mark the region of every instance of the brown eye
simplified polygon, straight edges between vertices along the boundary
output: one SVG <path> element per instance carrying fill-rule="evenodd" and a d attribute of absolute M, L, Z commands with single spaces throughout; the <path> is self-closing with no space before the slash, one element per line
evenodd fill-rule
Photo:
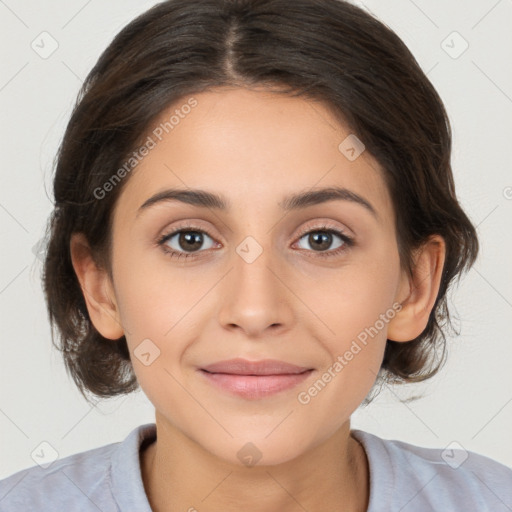
<path fill-rule="evenodd" d="M 178 233 L 177 243 L 179 247 L 187 251 L 196 251 L 200 249 L 203 243 L 203 237 L 202 233 L 194 231 L 182 232 L 184 231 Z"/>
<path fill-rule="evenodd" d="M 339 248 L 345 246 L 351 246 L 351 239 L 342 233 L 338 231 L 330 229 L 326 230 L 318 230 L 312 230 L 302 236 L 300 240 L 305 239 L 307 247 L 302 246 L 301 248 L 306 249 L 311 248 L 312 251 L 319 252 L 334 251 Z M 335 247 L 331 247 L 337 237 L 340 240 Z"/>
<path fill-rule="evenodd" d="M 181 228 L 163 236 L 158 241 L 158 245 L 163 247 L 164 251 L 172 256 L 189 258 L 193 253 L 204 252 L 200 249 L 208 249 L 215 245 L 212 238 L 203 230 L 191 227 L 187 228 Z M 209 244 L 204 241 L 208 239 L 212 240 Z"/>
<path fill-rule="evenodd" d="M 310 256 L 316 258 L 331 258 L 343 256 L 347 251 L 356 245 L 355 239 L 347 234 L 336 225 L 324 220 L 325 223 L 313 225 L 309 224 L 299 232 L 297 245 L 306 256 Z"/>

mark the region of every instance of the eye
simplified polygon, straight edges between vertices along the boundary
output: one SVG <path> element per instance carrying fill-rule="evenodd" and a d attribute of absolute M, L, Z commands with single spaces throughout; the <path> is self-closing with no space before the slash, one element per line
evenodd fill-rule
<path fill-rule="evenodd" d="M 354 242 L 352 238 L 346 235 L 343 231 L 325 225 L 304 231 L 300 234 L 299 247 L 303 249 L 310 249 L 306 246 L 309 245 L 312 251 L 318 253 L 314 256 L 327 257 L 336 256 L 347 249 L 353 246 Z M 335 247 L 328 250 L 332 245 L 336 237 L 341 241 Z M 300 240 L 304 240 L 305 244 L 300 244 Z"/>
<path fill-rule="evenodd" d="M 205 242 L 205 236 L 212 241 L 207 249 L 215 245 L 213 240 L 207 232 L 202 229 L 196 228 L 192 226 L 186 226 L 175 230 L 170 233 L 163 235 L 157 242 L 159 246 L 162 246 L 163 250 L 172 257 L 182 257 L 187 258 L 196 255 L 192 254 L 200 251 Z"/>

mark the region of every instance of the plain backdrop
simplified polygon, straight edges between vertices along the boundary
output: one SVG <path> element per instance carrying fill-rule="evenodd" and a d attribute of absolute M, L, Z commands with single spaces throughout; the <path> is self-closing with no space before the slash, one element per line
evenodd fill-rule
<path fill-rule="evenodd" d="M 512 467 L 512 267 L 512 221 L 512 0 L 367 0 L 357 3 L 375 14 L 404 40 L 442 97 L 451 119 L 454 139 L 453 166 L 457 193 L 464 209 L 477 228 L 482 249 L 475 266 L 450 294 L 449 304 L 460 336 L 448 339 L 448 362 L 440 374 L 425 383 L 398 388 L 385 387 L 372 405 L 354 412 L 352 426 L 389 439 L 398 439 L 422 446 L 443 448 L 454 442 Z M 0 478 L 36 464 L 30 455 L 44 440 L 52 445 L 61 457 L 124 439 L 135 426 L 154 421 L 154 408 L 142 392 L 98 403 L 94 408 L 85 402 L 64 370 L 60 355 L 52 346 L 40 278 L 42 263 L 37 249 L 51 208 L 52 163 L 80 85 L 100 54 L 124 25 L 157 2 L 136 0 L 54 0 L 50 1 L 0 0 L 1 73 L 0 78 L 1 133 L 0 208 L 1 242 L 0 289 L 1 334 L 0 381 Z M 31 47 L 43 36 L 59 45 L 46 59 Z M 424 398 L 408 403 L 399 400 L 421 394 Z"/>

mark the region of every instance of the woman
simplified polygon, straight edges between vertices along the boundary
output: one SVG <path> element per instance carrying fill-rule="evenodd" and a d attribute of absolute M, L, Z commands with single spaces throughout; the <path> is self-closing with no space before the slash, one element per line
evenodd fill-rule
<path fill-rule="evenodd" d="M 451 282 L 474 263 L 478 250 L 477 233 L 457 201 L 450 164 L 451 134 L 443 103 L 405 45 L 390 29 L 361 9 L 339 0 L 263 0 L 169 0 L 152 8 L 120 31 L 88 76 L 64 136 L 54 180 L 55 209 L 50 220 L 44 284 L 51 320 L 57 328 L 66 366 L 82 392 L 106 398 L 141 388 L 156 408 L 156 424 L 140 425 L 123 441 L 17 473 L 0 482 L 2 511 L 55 509 L 165 511 L 184 510 L 349 510 L 360 511 L 493 510 L 512 503 L 512 470 L 482 455 L 455 450 L 428 449 L 350 429 L 350 415 L 368 398 L 378 381 L 416 382 L 432 377 L 441 367 L 431 361 L 445 340 L 440 325 L 447 316 L 446 293 Z"/>

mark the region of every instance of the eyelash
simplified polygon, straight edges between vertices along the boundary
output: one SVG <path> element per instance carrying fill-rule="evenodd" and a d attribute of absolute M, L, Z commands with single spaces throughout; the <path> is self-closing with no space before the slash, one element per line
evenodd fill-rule
<path fill-rule="evenodd" d="M 333 250 L 327 251 L 307 251 L 316 253 L 315 257 L 326 258 L 335 257 L 355 245 L 354 239 L 338 229 L 325 224 L 314 228 L 306 228 L 299 233 L 298 240 L 302 238 L 307 234 L 319 232 L 337 235 L 345 244 Z M 185 258 L 185 260 L 191 257 L 196 257 L 196 252 L 190 253 L 177 251 L 173 249 L 169 249 L 165 243 L 177 234 L 185 232 L 196 232 L 208 235 L 213 241 L 214 237 L 206 230 L 190 224 L 185 226 L 181 226 L 169 233 L 162 235 L 157 241 L 158 246 L 161 246 L 164 252 L 172 258 Z M 200 253 L 205 251 L 196 251 Z"/>

